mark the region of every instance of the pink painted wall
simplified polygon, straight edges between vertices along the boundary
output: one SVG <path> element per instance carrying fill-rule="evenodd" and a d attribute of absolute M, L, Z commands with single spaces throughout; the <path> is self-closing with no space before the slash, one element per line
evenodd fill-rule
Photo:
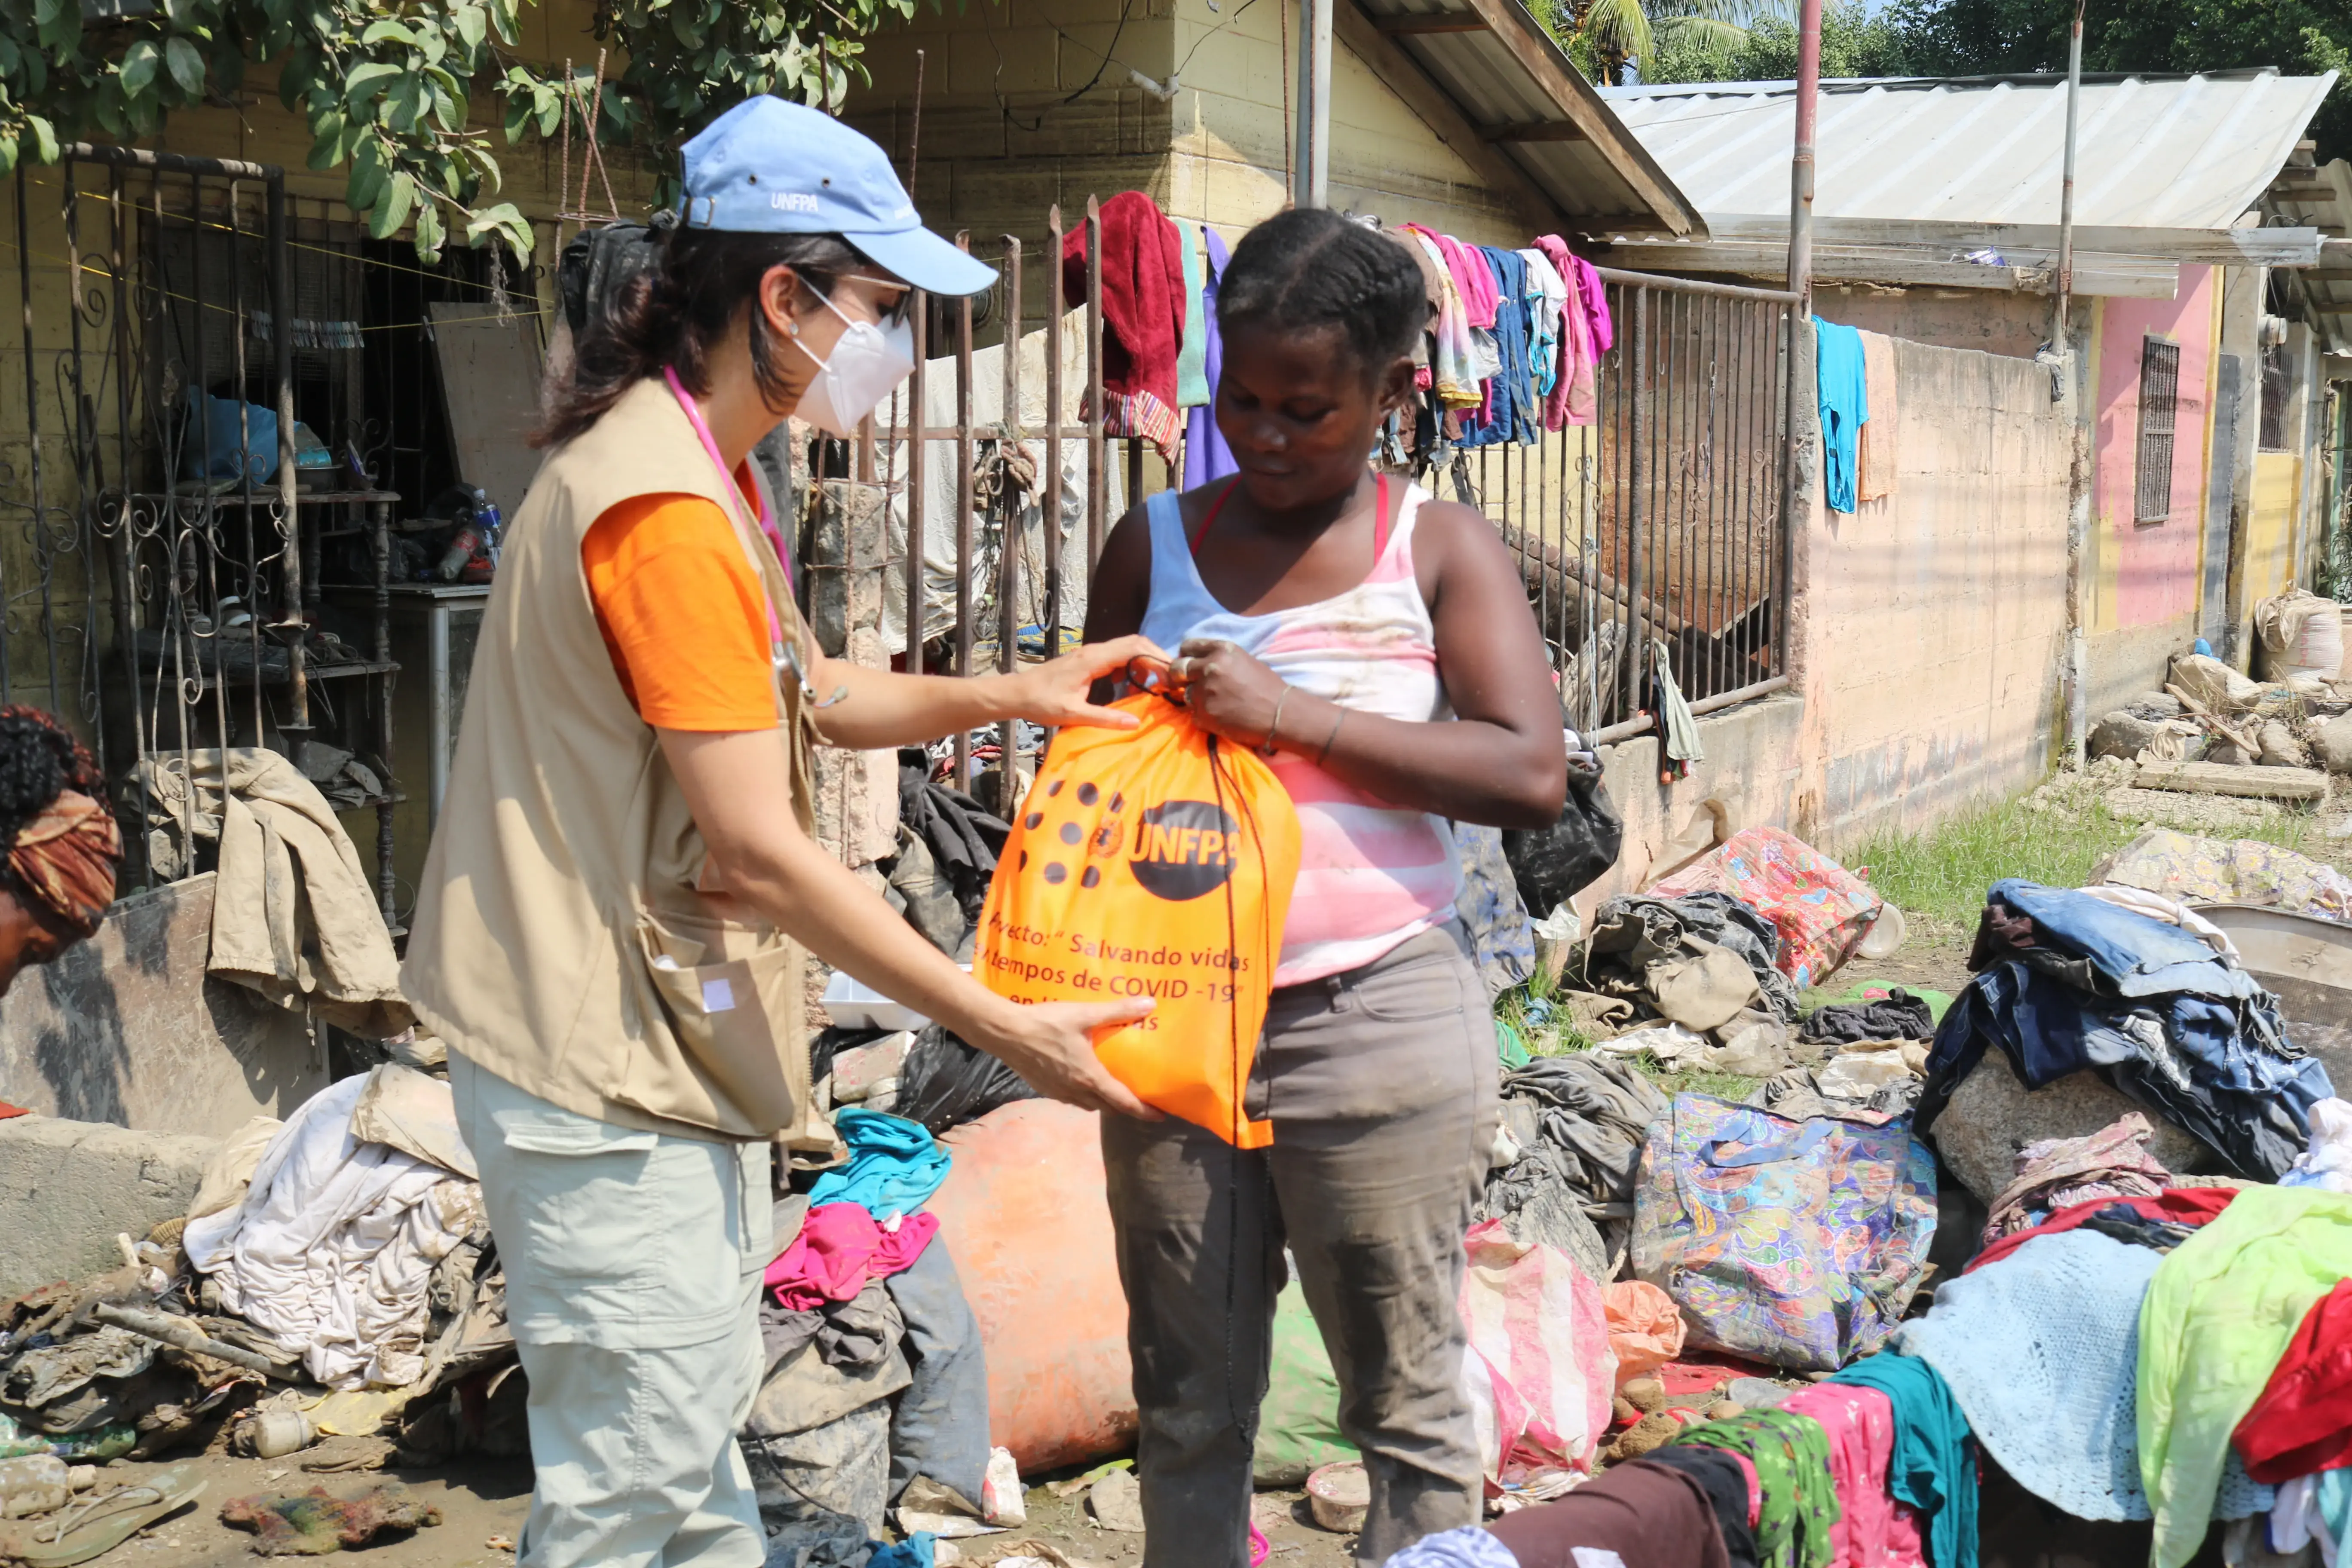
<path fill-rule="evenodd" d="M 2210 267 L 2182 265 L 2177 298 L 2166 300 L 2110 298 L 2102 302 L 2095 411 L 2094 522 L 2104 533 L 2101 570 L 2113 586 L 2108 626 L 2127 627 L 2153 625 L 2193 611 L 2199 586 L 2200 538 L 2205 494 L 2214 279 Z M 2134 522 L 2140 372 L 2144 338 L 2153 333 L 2179 343 L 2179 378 L 2170 517 L 2158 524 Z"/>

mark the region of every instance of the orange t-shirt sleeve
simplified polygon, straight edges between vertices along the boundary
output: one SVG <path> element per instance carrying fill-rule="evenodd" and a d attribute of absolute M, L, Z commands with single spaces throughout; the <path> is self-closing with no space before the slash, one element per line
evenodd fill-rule
<path fill-rule="evenodd" d="M 764 592 L 725 513 L 710 500 L 685 494 L 650 494 L 616 504 L 600 516 L 583 541 L 583 565 L 597 618 L 617 677 L 642 719 L 656 728 L 713 732 L 772 730 L 779 722 Z"/>

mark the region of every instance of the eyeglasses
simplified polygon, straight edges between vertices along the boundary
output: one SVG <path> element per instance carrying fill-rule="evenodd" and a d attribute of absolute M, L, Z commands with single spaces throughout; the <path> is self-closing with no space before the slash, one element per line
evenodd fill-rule
<path fill-rule="evenodd" d="M 885 303 L 877 304 L 869 298 L 867 302 L 875 307 L 879 323 L 892 327 L 905 324 L 908 318 L 915 291 L 911 287 L 893 279 L 878 278 L 864 274 L 845 273 L 840 276 L 843 281 L 860 281 L 895 291 Z"/>

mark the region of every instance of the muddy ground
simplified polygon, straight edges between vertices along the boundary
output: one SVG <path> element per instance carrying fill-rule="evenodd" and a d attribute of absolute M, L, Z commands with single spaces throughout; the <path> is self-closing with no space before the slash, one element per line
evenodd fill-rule
<path fill-rule="evenodd" d="M 384 1480 L 397 1479 L 441 1511 L 442 1524 L 404 1536 L 385 1536 L 359 1558 L 373 1568 L 510 1568 L 516 1558 L 506 1546 L 519 1537 L 528 1506 L 532 1469 L 522 1460 L 489 1459 L 441 1468 L 322 1476 L 308 1476 L 293 1467 L 299 1455 L 272 1461 L 210 1455 L 157 1465 L 120 1462 L 100 1469 L 101 1487 L 131 1484 L 168 1468 L 192 1468 L 206 1481 L 206 1491 L 195 1503 L 95 1561 L 99 1568 L 257 1568 L 253 1535 L 220 1522 L 221 1504 L 254 1493 L 299 1492 L 320 1485 L 339 1497 L 352 1497 Z M 1045 1542 L 1077 1563 L 1110 1568 L 1140 1563 L 1142 1536 L 1098 1529 L 1087 1513 L 1083 1493 L 1064 1499 L 1035 1484 L 1025 1493 L 1030 1521 L 1024 1527 L 958 1543 L 963 1565 L 984 1568 L 1025 1540 Z M 1268 1568 L 1347 1568 L 1354 1539 L 1312 1524 L 1302 1491 L 1261 1491 L 1255 1516 L 1274 1549 Z"/>

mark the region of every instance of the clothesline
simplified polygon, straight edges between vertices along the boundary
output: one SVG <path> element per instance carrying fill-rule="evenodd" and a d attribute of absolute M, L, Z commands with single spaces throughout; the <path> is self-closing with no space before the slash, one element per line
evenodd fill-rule
<path fill-rule="evenodd" d="M 1402 246 L 1422 274 L 1432 317 L 1415 357 L 1418 404 L 1392 419 L 1382 438 L 1383 457 L 1399 467 L 1436 466 L 1452 451 L 1506 444 L 1535 445 L 1543 433 L 1595 423 L 1597 364 L 1613 342 L 1613 325 L 1601 273 L 1551 234 L 1519 250 L 1470 244 L 1416 224 L 1377 230 Z M 1215 317 L 1218 286 L 1229 258 L 1223 238 L 1209 225 L 1169 217 L 1148 195 L 1127 191 L 1100 207 L 1105 426 L 1110 436 L 1146 438 L 1172 461 L 1182 435 L 1182 482 L 1188 489 L 1236 471 L 1211 412 L 1223 354 Z M 1086 235 L 1066 236 L 1062 257 L 1066 291 L 1077 298 L 1086 283 Z"/>

